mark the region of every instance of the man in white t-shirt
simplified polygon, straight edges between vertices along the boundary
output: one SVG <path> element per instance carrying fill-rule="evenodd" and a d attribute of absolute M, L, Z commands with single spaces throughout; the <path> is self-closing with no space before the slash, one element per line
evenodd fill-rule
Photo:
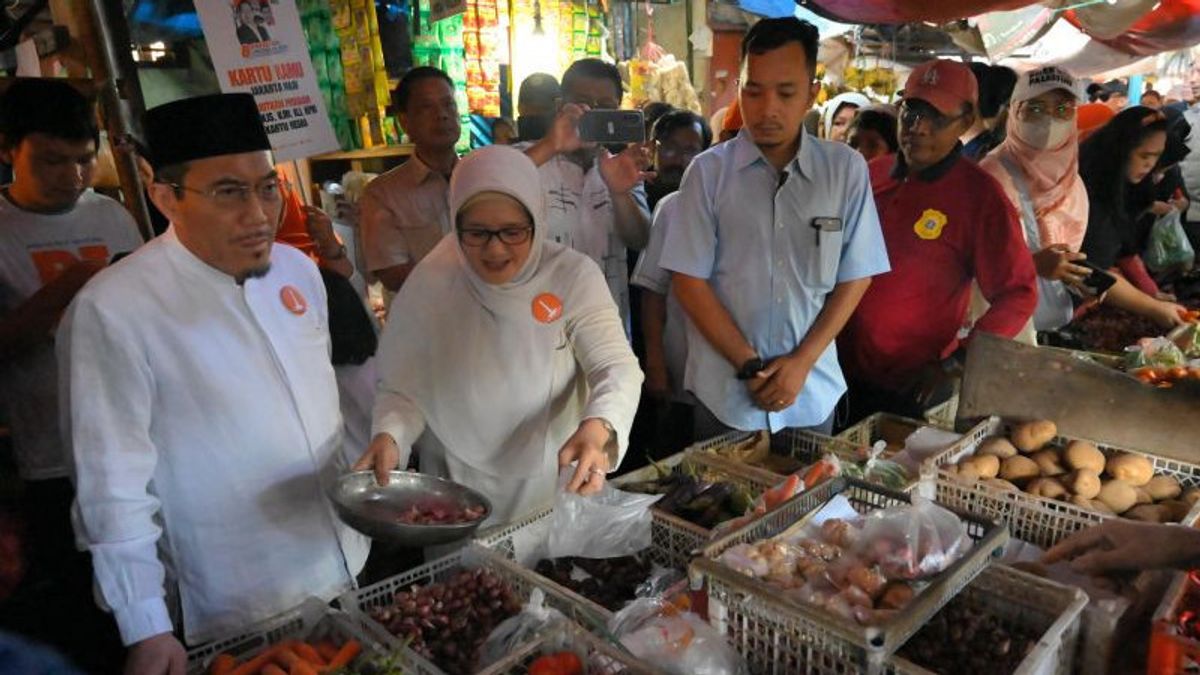
<path fill-rule="evenodd" d="M 0 100 L 0 160 L 14 168 L 14 181 L 0 189 L 0 399 L 11 429 L 19 472 L 24 481 L 23 508 L 31 550 L 30 579 L 55 583 L 57 588 L 90 588 L 90 571 L 86 556 L 75 550 L 69 509 L 73 495 L 59 426 L 57 374 L 54 341 L 60 316 L 82 286 L 117 254 L 128 253 L 143 243 L 131 216 L 118 202 L 90 191 L 96 163 L 98 132 L 91 104 L 69 85 L 60 81 L 31 79 L 17 81 Z"/>
<path fill-rule="evenodd" d="M 546 199 L 547 229 L 545 236 L 587 255 L 601 266 L 628 333 L 630 328 L 629 275 L 626 249 L 637 251 L 644 249 L 649 239 L 651 221 L 643 181 L 649 175 L 642 170 L 649 165 L 649 154 L 643 146 L 634 145 L 616 155 L 603 148 L 585 146 L 580 140 L 577 128 L 579 118 L 588 109 L 616 109 L 620 107 L 622 92 L 620 73 L 615 66 L 596 59 L 581 59 L 569 67 L 562 79 L 563 104 L 550 132 L 542 139 L 525 150 L 538 166 Z"/>

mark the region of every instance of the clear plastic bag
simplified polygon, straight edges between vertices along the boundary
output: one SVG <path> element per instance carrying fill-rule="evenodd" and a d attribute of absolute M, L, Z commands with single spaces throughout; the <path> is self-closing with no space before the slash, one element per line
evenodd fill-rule
<path fill-rule="evenodd" d="M 1167 338 L 1160 337 L 1156 338 L 1143 338 L 1137 345 L 1126 348 L 1125 360 L 1126 370 L 1133 371 L 1141 368 L 1160 367 L 1168 368 L 1181 366 L 1186 364 L 1187 358 L 1181 349 L 1173 342 Z"/>
<path fill-rule="evenodd" d="M 633 655 L 668 673 L 679 675 L 738 675 L 748 672 L 746 663 L 716 630 L 696 614 L 684 611 L 660 599 L 639 599 L 620 611 L 610 620 L 608 628 Z"/>
<path fill-rule="evenodd" d="M 1146 249 L 1143 254 L 1143 259 L 1146 265 L 1151 271 L 1158 272 L 1176 266 L 1182 266 L 1185 271 L 1191 268 L 1195 260 L 1195 252 L 1182 225 L 1181 215 L 1178 210 L 1173 210 L 1156 220 L 1152 227 Z"/>
<path fill-rule="evenodd" d="M 565 620 L 565 616 L 557 610 L 544 604 L 544 591 L 535 587 L 530 594 L 530 599 L 518 614 L 507 619 L 498 625 L 491 633 L 481 648 L 479 662 L 481 667 L 495 663 L 506 657 L 519 647 L 535 639 L 548 627 L 556 622 Z"/>
<path fill-rule="evenodd" d="M 548 527 L 547 557 L 556 558 L 571 556 L 590 558 L 610 558 L 634 554 L 650 546 L 652 521 L 651 507 L 662 495 L 644 495 L 617 490 L 606 482 L 599 494 L 587 496 L 566 492 L 563 488 L 573 473 L 573 467 L 566 467 L 560 475 L 558 491 Z"/>
<path fill-rule="evenodd" d="M 865 520 L 858 548 L 858 556 L 867 566 L 876 565 L 887 579 L 917 580 L 932 577 L 947 569 L 969 549 L 972 543 L 965 525 L 957 515 L 918 495 L 913 495 L 911 505 L 892 507 L 871 513 Z"/>

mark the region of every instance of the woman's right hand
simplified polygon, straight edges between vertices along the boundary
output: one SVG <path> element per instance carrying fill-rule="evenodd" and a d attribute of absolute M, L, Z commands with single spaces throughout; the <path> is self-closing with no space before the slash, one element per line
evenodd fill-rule
<path fill-rule="evenodd" d="M 1050 280 L 1061 281 L 1073 286 L 1080 286 L 1091 273 L 1091 269 L 1073 263 L 1086 259 L 1086 255 L 1080 252 L 1072 252 L 1067 247 L 1060 245 L 1051 245 L 1034 254 L 1035 265 L 1039 276 Z"/>
<path fill-rule="evenodd" d="M 373 470 L 379 485 L 384 486 L 388 484 L 390 477 L 390 472 L 398 468 L 400 455 L 399 447 L 393 437 L 386 433 L 380 433 L 374 437 L 366 451 L 352 467 L 353 471 Z"/>
<path fill-rule="evenodd" d="M 1163 328 L 1169 330 L 1187 324 L 1180 314 L 1187 311 L 1184 307 L 1174 303 L 1155 300 L 1153 309 L 1148 317 Z"/>

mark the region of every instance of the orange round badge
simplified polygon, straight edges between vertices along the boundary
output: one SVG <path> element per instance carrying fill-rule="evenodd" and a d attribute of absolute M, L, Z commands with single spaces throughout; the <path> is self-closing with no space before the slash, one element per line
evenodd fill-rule
<path fill-rule="evenodd" d="M 533 317 L 539 322 L 545 324 L 549 324 L 558 320 L 563 315 L 563 307 L 562 302 L 559 297 L 551 293 L 543 293 L 534 298 L 532 305 L 532 309 Z"/>
<path fill-rule="evenodd" d="M 299 290 L 293 286 L 287 285 L 282 288 L 280 292 L 280 299 L 285 308 L 292 313 L 298 315 L 302 315 L 307 311 L 308 305 L 306 300 Z"/>

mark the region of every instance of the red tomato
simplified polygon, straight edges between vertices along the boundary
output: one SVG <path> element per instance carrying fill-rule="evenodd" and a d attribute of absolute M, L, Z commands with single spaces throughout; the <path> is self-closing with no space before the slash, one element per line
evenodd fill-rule
<path fill-rule="evenodd" d="M 528 670 L 529 675 L 584 675 L 582 660 L 573 652 L 565 651 L 540 657 L 532 662 Z"/>

